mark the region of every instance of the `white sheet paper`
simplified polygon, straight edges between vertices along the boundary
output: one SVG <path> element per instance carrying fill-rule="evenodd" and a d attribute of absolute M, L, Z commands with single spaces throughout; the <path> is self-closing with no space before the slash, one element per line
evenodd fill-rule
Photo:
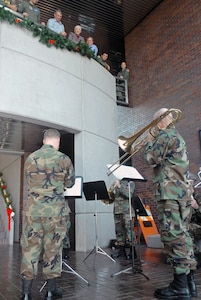
<path fill-rule="evenodd" d="M 141 174 L 133 167 L 131 166 L 127 166 L 115 164 L 113 167 L 112 164 L 107 164 L 108 170 L 109 168 L 111 172 L 112 171 L 114 170 L 113 175 L 119 180 L 126 178 L 138 180 L 145 180 Z M 110 168 L 111 166 L 111 170 Z"/>
<path fill-rule="evenodd" d="M 83 181 L 82 177 L 76 177 L 75 180 L 75 184 L 70 188 L 66 188 L 66 190 L 64 192 L 64 196 L 73 197 L 82 197 Z"/>

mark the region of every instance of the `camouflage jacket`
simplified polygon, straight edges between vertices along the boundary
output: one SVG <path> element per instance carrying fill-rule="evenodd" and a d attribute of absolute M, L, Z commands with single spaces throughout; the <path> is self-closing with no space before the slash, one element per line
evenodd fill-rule
<path fill-rule="evenodd" d="M 75 180 L 74 168 L 70 159 L 68 156 L 60 152 L 55 149 L 50 145 L 43 145 L 40 149 L 36 151 L 29 155 L 25 163 L 25 176 L 28 186 L 28 197 L 27 202 L 25 206 L 25 214 L 27 215 L 44 217 L 51 216 L 59 216 L 68 215 L 69 209 L 64 197 L 64 187 L 70 187 L 74 184 Z"/>
<path fill-rule="evenodd" d="M 174 127 L 164 130 L 160 130 L 158 134 L 153 141 L 149 142 L 145 145 L 144 156 L 145 160 L 149 166 L 153 168 L 153 177 L 152 175 L 154 197 L 156 201 L 164 199 L 181 200 L 189 200 L 190 196 L 190 185 L 187 179 L 189 164 L 188 155 L 185 142 L 181 136 Z"/>
<path fill-rule="evenodd" d="M 115 187 L 114 192 L 114 198 L 115 196 L 114 205 L 114 214 L 129 214 L 129 188 L 128 181 L 126 180 L 122 180 L 121 183 L 121 188 Z M 133 182 L 130 182 L 130 193 L 131 199 L 133 194 L 135 186 Z M 132 214 L 134 214 L 134 211 L 132 207 Z"/>

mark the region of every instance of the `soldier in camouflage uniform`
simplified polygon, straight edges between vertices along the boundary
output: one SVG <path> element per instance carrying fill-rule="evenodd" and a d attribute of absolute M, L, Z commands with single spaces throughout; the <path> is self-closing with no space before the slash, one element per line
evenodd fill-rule
<path fill-rule="evenodd" d="M 130 223 L 129 197 L 129 182 L 126 180 L 117 181 L 119 180 L 115 181 L 109 189 L 113 191 L 115 200 L 114 201 L 114 216 L 116 236 L 117 243 L 119 246 L 119 251 L 110 255 L 114 258 L 121 256 L 125 256 L 128 259 L 132 258 L 132 235 Z M 134 182 L 130 182 L 130 195 L 132 199 L 132 197 L 134 190 Z M 127 255 L 125 247 L 127 243 L 128 244 L 130 245 L 130 251 L 129 255 Z M 134 217 L 134 211 L 132 207 L 132 217 Z M 133 233 L 133 239 L 134 237 L 134 231 Z"/>
<path fill-rule="evenodd" d="M 159 226 L 160 226 L 161 241 L 164 243 L 164 247 L 173 268 L 174 276 L 173 282 L 167 287 L 161 289 L 157 289 L 154 294 L 156 298 L 163 299 L 181 299 L 190 300 L 190 294 L 196 297 L 196 288 L 193 276 L 193 272 L 196 268 L 196 262 L 194 257 L 192 240 L 190 236 L 188 226 L 189 222 L 190 204 L 190 198 L 191 194 L 189 182 L 187 178 L 189 166 L 188 154 L 186 148 L 186 144 L 181 136 L 172 124 L 173 120 L 172 114 L 169 114 L 157 124 L 157 130 L 152 137 L 152 133 L 148 134 L 144 152 L 144 159 L 153 170 L 153 175 L 152 177 L 155 201 L 157 201 Z M 155 120 L 168 110 L 164 107 L 155 113 L 154 118 Z"/>
<path fill-rule="evenodd" d="M 61 261 L 62 245 L 66 230 L 66 217 L 69 213 L 64 197 L 64 188 L 73 186 L 75 179 L 74 169 L 70 158 L 66 155 L 58 151 L 60 142 L 60 134 L 57 130 L 49 129 L 44 132 L 43 145 L 40 149 L 29 155 L 25 163 L 25 176 L 28 187 L 28 197 L 24 211 L 24 224 L 21 238 L 22 256 L 21 268 L 22 282 L 22 295 L 21 299 L 31 300 L 31 291 L 33 279 L 36 277 L 38 269 L 38 261 L 42 250 L 44 250 L 43 259 L 43 275 L 47 283 L 48 290 L 45 299 L 51 300 L 62 297 L 62 290 L 56 287 L 56 278 L 61 276 Z"/>

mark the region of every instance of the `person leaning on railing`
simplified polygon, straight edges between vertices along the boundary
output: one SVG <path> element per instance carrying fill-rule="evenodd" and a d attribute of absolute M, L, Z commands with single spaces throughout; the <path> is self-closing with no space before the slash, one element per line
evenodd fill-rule
<path fill-rule="evenodd" d="M 90 49 L 94 52 L 94 56 L 97 57 L 98 52 L 98 48 L 94 43 L 93 37 L 89 36 L 87 39 L 87 41 L 86 41 Z"/>
<path fill-rule="evenodd" d="M 15 0 L 9 0 L 11 1 L 6 0 L 2 1 L 4 0 L 0 0 L 0 5 L 5 6 L 9 8 L 14 11 L 17 11 L 17 4 Z"/>
<path fill-rule="evenodd" d="M 58 10 L 55 10 L 54 14 L 54 18 L 50 18 L 47 23 L 47 27 L 53 31 L 57 33 L 62 35 L 63 37 L 67 37 L 67 32 L 66 34 L 65 28 L 62 22 L 61 21 L 62 17 L 62 13 L 60 9 L 56 9 Z"/>
<path fill-rule="evenodd" d="M 121 64 L 121 71 L 118 72 L 117 77 L 124 80 L 128 80 L 129 78 L 129 69 L 127 67 L 126 62 L 123 61 Z"/>
<path fill-rule="evenodd" d="M 105 68 L 109 71 L 110 71 L 110 66 L 107 62 L 108 58 L 108 53 L 104 51 L 103 50 L 102 54 L 97 56 L 97 61 Z"/>
<path fill-rule="evenodd" d="M 21 12 L 26 19 L 27 17 L 33 21 L 33 22 L 37 23 L 41 23 L 41 25 L 45 25 L 45 23 L 40 21 L 40 11 L 38 7 L 36 6 L 39 1 L 40 0 L 32 0 L 28 1 L 23 1 L 18 4 L 17 10 L 20 14 Z"/>
<path fill-rule="evenodd" d="M 74 28 L 74 32 L 70 32 L 68 38 L 70 40 L 74 43 L 77 44 L 80 42 L 84 43 L 85 41 L 84 37 L 82 35 L 81 37 L 82 27 L 80 25 L 76 25 Z"/>
<path fill-rule="evenodd" d="M 129 77 L 129 69 L 128 69 L 125 61 L 124 60 L 121 64 L 121 71 L 118 72 L 116 79 L 117 86 L 116 90 L 117 94 L 117 100 L 124 101 L 126 96 L 125 94 L 125 90 L 127 86 L 125 81 L 128 81 Z"/>

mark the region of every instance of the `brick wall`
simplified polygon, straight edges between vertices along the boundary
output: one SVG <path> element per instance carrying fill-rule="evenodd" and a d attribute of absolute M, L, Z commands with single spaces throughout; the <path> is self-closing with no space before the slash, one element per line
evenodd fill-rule
<path fill-rule="evenodd" d="M 201 90 L 201 44 L 200 39 L 201 17 L 201 8 L 199 0 L 183 0 L 179 1 L 171 0 L 164 0 L 160 5 L 127 36 L 125 40 L 126 58 L 128 66 L 130 70 L 129 89 L 129 99 L 132 109 L 133 119 L 131 122 L 133 133 L 148 124 L 152 119 L 153 113 L 161 107 L 173 107 L 181 109 L 183 113 L 183 118 L 176 126 L 179 131 L 186 141 L 189 153 L 190 163 L 190 172 L 197 173 L 201 164 L 201 154 L 200 143 L 198 133 L 201 128 L 201 106 L 200 102 Z M 136 192 L 140 194 L 144 201 L 151 206 L 152 212 L 156 218 L 156 208 L 152 200 L 151 172 L 144 163 L 143 158 L 143 153 L 139 152 L 133 159 L 133 164 L 142 174 L 148 181 L 144 183 L 137 183 L 136 188 Z"/>

